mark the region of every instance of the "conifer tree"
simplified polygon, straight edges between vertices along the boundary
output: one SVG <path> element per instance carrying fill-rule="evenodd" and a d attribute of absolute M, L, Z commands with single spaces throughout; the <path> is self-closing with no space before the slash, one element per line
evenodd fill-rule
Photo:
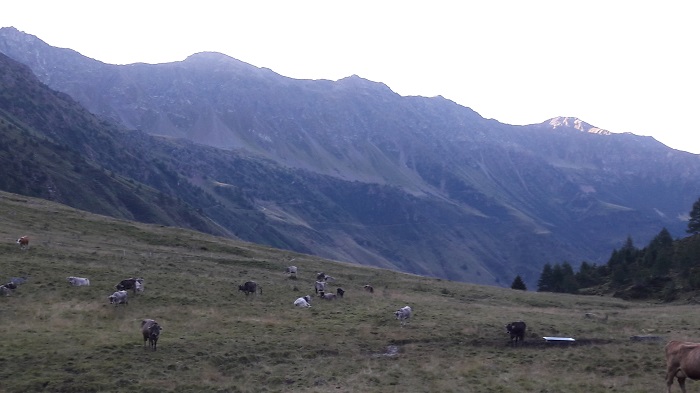
<path fill-rule="evenodd" d="M 553 292 L 553 275 L 552 266 L 548 263 L 546 263 L 543 268 L 543 270 L 538 281 L 538 287 L 537 292 Z"/>
<path fill-rule="evenodd" d="M 517 275 L 514 280 L 511 286 L 511 289 L 521 290 L 526 291 L 527 289 L 525 284 L 520 275 Z"/>
<path fill-rule="evenodd" d="M 687 233 L 691 234 L 695 234 L 700 233 L 700 197 L 693 205 L 690 214 L 690 218 L 688 224 Z"/>

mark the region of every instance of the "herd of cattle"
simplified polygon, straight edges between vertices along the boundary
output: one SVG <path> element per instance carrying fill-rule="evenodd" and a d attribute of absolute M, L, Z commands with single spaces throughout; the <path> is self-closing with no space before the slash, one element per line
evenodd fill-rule
<path fill-rule="evenodd" d="M 700 343 L 671 341 L 665 347 L 665 355 L 667 364 L 666 381 L 668 393 L 670 393 L 674 380 L 678 381 L 682 393 L 686 393 L 685 382 L 687 378 L 694 380 L 700 380 Z M 143 292 L 145 288 L 143 278 L 131 278 L 120 281 L 115 287 L 116 291 L 108 297 L 109 303 L 117 306 L 121 304 L 128 305 L 128 291 Z M 331 276 L 321 272 L 316 276 L 314 287 L 316 295 L 325 300 L 332 300 L 343 297 L 345 292 L 343 288 L 337 287 L 335 293 L 327 292 L 327 284 L 336 280 Z M 144 342 L 144 348 L 148 344 L 152 350 L 156 351 L 158 338 L 163 329 L 158 322 L 152 319 L 144 319 L 141 323 L 141 330 Z M 527 326 L 524 321 L 516 321 L 505 325 L 506 331 L 510 336 L 511 343 L 516 344 L 524 340 Z M 8 296 L 22 284 L 27 281 L 24 277 L 12 277 L 9 282 L 0 285 L 0 296 Z M 402 327 L 409 321 L 413 314 L 411 306 L 405 306 L 393 312 Z M 262 294 L 262 287 L 254 281 L 248 281 L 239 286 L 239 290 L 247 294 Z M 89 278 L 71 276 L 66 279 L 71 286 L 90 286 Z M 292 304 L 297 307 L 306 308 L 311 307 L 311 295 L 306 295 L 296 299 Z M 29 239 L 26 235 L 16 240 L 22 250 L 29 249 Z M 285 271 L 290 277 L 296 279 L 298 270 L 297 266 L 288 266 Z M 375 290 L 368 284 L 362 288 L 372 294 Z"/>
<path fill-rule="evenodd" d="M 115 287 L 116 291 L 108 296 L 109 303 L 117 306 L 121 304 L 128 305 L 128 293 L 130 289 L 134 293 L 143 292 L 145 288 L 143 278 L 132 278 L 121 280 Z M 334 282 L 335 278 L 323 272 L 318 272 L 314 286 L 315 293 L 320 299 L 333 300 L 344 297 L 345 291 L 342 287 L 337 287 L 334 293 L 328 290 L 328 284 Z M 156 344 L 162 327 L 153 319 L 144 319 L 141 324 L 144 343 L 149 342 L 152 349 L 156 350 Z M 526 327 L 524 322 L 520 321 L 509 324 L 505 327 L 511 336 L 511 341 L 523 341 Z M 243 292 L 246 296 L 258 294 L 262 295 L 262 287 L 254 281 L 247 281 L 238 287 L 239 291 Z M 394 315 L 402 327 L 408 323 L 413 314 L 412 308 L 407 305 L 395 311 Z M 26 279 L 14 278 L 9 283 L 0 286 L 0 295 L 10 295 L 12 290 L 16 289 L 19 284 Z M 90 286 L 90 279 L 83 277 L 70 276 L 66 279 L 71 286 Z M 311 307 L 311 295 L 305 295 L 293 301 L 294 306 L 302 308 Z M 30 245 L 28 236 L 22 236 L 16 241 L 24 251 Z M 284 271 L 293 279 L 297 278 L 298 268 L 294 266 L 288 266 Z M 362 287 L 367 293 L 374 293 L 374 288 L 368 284 Z"/>

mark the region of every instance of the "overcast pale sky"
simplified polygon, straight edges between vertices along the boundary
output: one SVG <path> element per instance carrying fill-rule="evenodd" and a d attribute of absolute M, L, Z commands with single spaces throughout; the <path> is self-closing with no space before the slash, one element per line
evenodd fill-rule
<path fill-rule="evenodd" d="M 442 96 L 474 110 L 483 116 L 510 124 L 533 124 L 558 116 L 572 116 L 609 131 L 649 135 L 673 148 L 700 154 L 700 123 L 694 119 L 700 106 L 700 25 L 694 0 L 633 1 L 621 0 L 568 1 L 564 0 L 414 1 L 346 0 L 166 1 L 24 0 L 4 2 L 0 10 L 0 27 L 13 26 L 54 46 L 73 49 L 88 57 L 112 64 L 173 62 L 202 51 L 216 51 L 292 78 L 336 80 L 354 74 L 387 85 L 400 95 Z"/>

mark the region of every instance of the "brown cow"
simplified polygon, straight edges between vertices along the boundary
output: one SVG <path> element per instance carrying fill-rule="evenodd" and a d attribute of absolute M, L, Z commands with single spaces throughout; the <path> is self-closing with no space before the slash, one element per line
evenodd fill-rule
<path fill-rule="evenodd" d="M 19 244 L 21 249 L 25 249 L 29 247 L 29 240 L 28 236 L 23 236 L 18 239 L 17 240 L 17 244 Z"/>
<path fill-rule="evenodd" d="M 686 377 L 695 380 L 700 379 L 700 343 L 674 341 L 670 341 L 665 347 L 665 351 L 667 366 L 666 381 L 668 391 L 666 392 L 670 393 L 674 378 L 677 378 L 681 391 L 686 393 L 685 384 Z"/>

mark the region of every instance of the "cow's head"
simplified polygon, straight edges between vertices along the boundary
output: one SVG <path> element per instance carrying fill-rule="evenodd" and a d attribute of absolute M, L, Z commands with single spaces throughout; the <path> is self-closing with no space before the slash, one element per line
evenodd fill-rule
<path fill-rule="evenodd" d="M 161 326 L 156 322 L 154 322 L 149 328 L 149 336 L 152 338 L 157 338 L 162 330 L 163 330 Z"/>

